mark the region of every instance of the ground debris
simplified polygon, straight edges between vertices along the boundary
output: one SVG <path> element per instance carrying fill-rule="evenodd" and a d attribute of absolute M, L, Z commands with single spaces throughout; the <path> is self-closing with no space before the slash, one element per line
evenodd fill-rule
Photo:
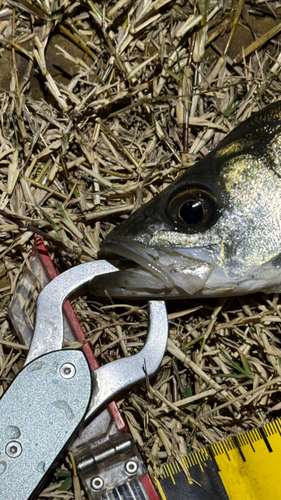
<path fill-rule="evenodd" d="M 59 272 L 79 263 L 97 258 L 100 243 L 106 234 L 142 203 L 147 201 L 173 181 L 182 171 L 213 148 L 236 124 L 279 97 L 281 67 L 280 44 L 281 14 L 279 2 L 212 1 L 153 0 L 94 2 L 3 0 L 0 10 L 0 48 L 2 69 L 0 76 L 0 291 L 0 397 L 22 367 L 26 351 L 17 341 L 8 317 L 8 307 L 31 251 L 36 234 L 42 236 Z M 231 299 L 169 302 L 170 339 L 161 370 L 154 380 L 135 389 L 119 402 L 134 438 L 140 446 L 151 473 L 157 475 L 166 459 L 181 461 L 184 454 L 267 422 L 280 413 L 281 357 L 280 333 L 281 304 L 278 296 L 260 295 Z M 147 328 L 147 307 L 111 301 L 77 299 L 74 306 L 101 363 L 135 352 L 143 343 Z M 39 498 L 85 498 L 75 482 L 75 493 L 59 491 L 62 481 L 55 477 Z M 67 458 L 65 465 L 71 468 L 71 459 Z"/>

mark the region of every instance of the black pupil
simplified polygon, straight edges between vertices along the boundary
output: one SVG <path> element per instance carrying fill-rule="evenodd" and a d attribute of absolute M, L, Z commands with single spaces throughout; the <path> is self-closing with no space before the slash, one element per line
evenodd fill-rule
<path fill-rule="evenodd" d="M 197 224 L 203 220 L 204 214 L 202 203 L 199 201 L 192 200 L 187 202 L 182 205 L 179 211 L 179 214 L 181 218 L 186 224 L 190 224 L 192 225 Z"/>

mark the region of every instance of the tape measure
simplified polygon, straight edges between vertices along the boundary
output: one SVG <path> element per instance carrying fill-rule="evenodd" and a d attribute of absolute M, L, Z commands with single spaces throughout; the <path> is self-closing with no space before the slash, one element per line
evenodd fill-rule
<path fill-rule="evenodd" d="M 218 443 L 188 455 L 182 459 L 186 469 L 185 473 L 177 462 L 165 463 L 162 476 L 156 480 L 159 493 L 161 500 L 281 500 L 281 486 L 280 482 L 281 468 L 281 419 L 278 419 L 259 428 L 254 429 L 237 436 L 228 438 Z"/>

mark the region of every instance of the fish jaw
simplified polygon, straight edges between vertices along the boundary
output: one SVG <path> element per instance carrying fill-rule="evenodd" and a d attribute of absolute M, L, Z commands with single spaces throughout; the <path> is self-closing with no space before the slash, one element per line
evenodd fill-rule
<path fill-rule="evenodd" d="M 102 281 L 97 278 L 92 282 L 92 287 L 97 295 L 105 295 L 105 290 L 113 297 L 140 298 L 156 299 L 161 298 L 167 299 L 186 298 L 209 298 L 225 296 L 234 296 L 258 292 L 272 293 L 281 292 L 281 255 L 260 266 L 254 267 L 242 276 L 233 278 L 226 275 L 224 271 L 216 264 L 216 249 L 184 249 L 176 248 L 167 250 L 148 248 L 144 245 L 123 241 L 107 241 L 101 252 L 101 257 L 113 262 L 121 270 L 107 276 L 103 274 Z"/>
<path fill-rule="evenodd" d="M 108 280 L 102 280 L 101 285 L 113 296 L 118 296 L 122 295 L 131 296 L 145 296 L 151 298 L 185 296 L 192 296 L 197 293 L 203 288 L 210 276 L 214 267 L 207 253 L 204 260 L 195 257 L 192 252 L 187 252 L 186 249 L 159 249 L 147 247 L 139 243 L 132 243 L 124 241 L 111 241 L 107 239 L 106 244 L 101 250 L 101 257 L 116 263 L 120 271 L 108 277 Z M 95 285 L 95 289 L 100 291 L 100 285 Z"/>
<path fill-rule="evenodd" d="M 229 279 L 216 263 L 217 249 L 179 248 L 171 248 L 167 249 L 150 247 L 137 242 L 112 240 L 107 238 L 106 243 L 102 245 L 100 257 L 113 263 L 119 268 L 118 272 L 107 276 L 103 276 L 102 280 L 96 279 L 92 285 L 98 295 L 104 295 L 105 289 L 113 297 L 125 296 L 129 298 L 183 298 L 214 297 L 229 294 L 230 296 L 238 284 Z"/>

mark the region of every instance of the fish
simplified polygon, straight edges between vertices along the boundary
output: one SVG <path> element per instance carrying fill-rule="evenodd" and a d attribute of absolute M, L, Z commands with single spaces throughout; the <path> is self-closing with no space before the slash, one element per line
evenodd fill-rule
<path fill-rule="evenodd" d="M 113 297 L 180 298 L 197 298 L 242 295 L 261 291 L 268 293 L 281 291 L 281 101 L 277 101 L 257 112 L 236 127 L 209 153 L 190 167 L 177 179 L 159 194 L 132 214 L 108 234 L 101 246 L 100 257 L 115 263 L 120 269 L 99 284 L 100 289 L 107 290 Z"/>

